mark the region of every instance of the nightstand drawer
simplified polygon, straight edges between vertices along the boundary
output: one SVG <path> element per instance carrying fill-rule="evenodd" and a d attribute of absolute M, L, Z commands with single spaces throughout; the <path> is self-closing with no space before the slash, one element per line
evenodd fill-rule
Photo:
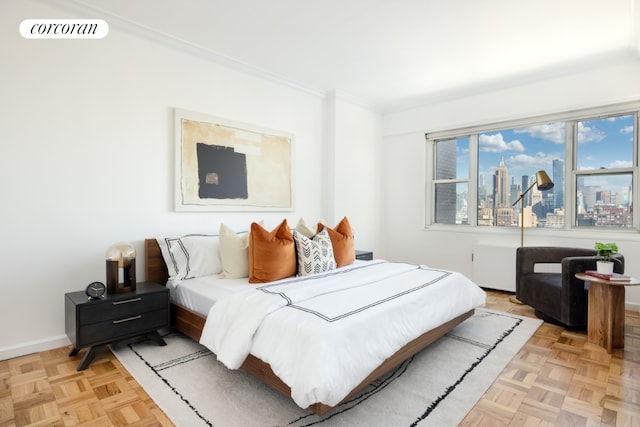
<path fill-rule="evenodd" d="M 164 309 L 152 311 L 140 312 L 100 322 L 85 325 L 80 329 L 79 333 L 77 346 L 80 347 L 129 337 L 143 334 L 147 332 L 167 327 L 169 318 L 168 309 L 165 307 Z"/>
<path fill-rule="evenodd" d="M 133 295 L 116 299 L 112 299 L 101 301 L 97 304 L 87 304 L 79 307 L 79 325 L 85 325 L 102 322 L 108 320 L 119 319 L 134 316 L 145 312 L 159 310 L 168 308 L 168 298 L 165 291 L 140 295 Z"/>
<path fill-rule="evenodd" d="M 82 347 L 90 347 L 78 367 L 78 371 L 85 370 L 103 345 L 123 339 L 128 339 L 138 336 L 144 335 L 159 345 L 167 345 L 156 330 L 170 327 L 169 290 L 164 286 L 151 282 L 142 282 L 137 284 L 136 289 L 130 292 L 121 294 L 108 294 L 102 299 L 88 299 L 85 291 L 70 292 L 65 294 L 65 331 L 73 346 L 69 356 L 74 358 Z"/>

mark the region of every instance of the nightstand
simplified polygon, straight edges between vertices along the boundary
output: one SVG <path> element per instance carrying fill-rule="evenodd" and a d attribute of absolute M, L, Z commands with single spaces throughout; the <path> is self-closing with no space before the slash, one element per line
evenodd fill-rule
<path fill-rule="evenodd" d="M 355 258 L 359 260 L 373 260 L 373 252 L 369 251 L 356 250 L 355 253 L 356 253 Z"/>
<path fill-rule="evenodd" d="M 156 330 L 169 327 L 169 290 L 164 286 L 149 282 L 137 283 L 135 291 L 127 293 L 109 294 L 104 298 L 95 300 L 89 300 L 84 291 L 73 292 L 65 294 L 65 331 L 73 346 L 69 356 L 76 356 L 82 347 L 90 347 L 76 370 L 80 371 L 86 369 L 103 345 L 125 339 L 145 335 L 160 345 L 167 345 Z"/>

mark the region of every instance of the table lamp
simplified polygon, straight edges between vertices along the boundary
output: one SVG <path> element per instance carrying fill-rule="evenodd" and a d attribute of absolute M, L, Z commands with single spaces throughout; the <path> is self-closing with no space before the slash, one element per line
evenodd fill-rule
<path fill-rule="evenodd" d="M 135 260 L 136 254 L 133 245 L 123 242 L 112 244 L 106 251 L 106 276 L 107 294 L 123 293 L 135 291 L 136 286 Z"/>

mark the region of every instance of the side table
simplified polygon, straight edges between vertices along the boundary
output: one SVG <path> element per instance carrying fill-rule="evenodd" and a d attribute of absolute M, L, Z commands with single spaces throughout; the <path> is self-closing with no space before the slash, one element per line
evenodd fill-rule
<path fill-rule="evenodd" d="M 156 330 L 168 327 L 170 323 L 169 290 L 164 286 L 149 282 L 137 283 L 135 291 L 126 293 L 110 294 L 101 299 L 89 300 L 84 291 L 72 292 L 65 294 L 65 331 L 73 346 L 69 356 L 76 356 L 82 347 L 90 347 L 76 370 L 80 371 L 86 369 L 103 345 L 120 340 L 145 335 L 160 345 L 167 345 Z"/>
<path fill-rule="evenodd" d="M 599 278 L 583 273 L 576 273 L 575 278 L 588 283 L 588 304 L 587 337 L 588 342 L 604 347 L 610 354 L 614 348 L 624 348 L 625 297 L 625 286 L 633 286 L 640 285 L 640 280 L 631 277 L 629 281 L 611 281 Z"/>
<path fill-rule="evenodd" d="M 355 258 L 359 260 L 373 260 L 373 252 L 371 251 L 357 250 L 354 252 L 356 253 Z"/>

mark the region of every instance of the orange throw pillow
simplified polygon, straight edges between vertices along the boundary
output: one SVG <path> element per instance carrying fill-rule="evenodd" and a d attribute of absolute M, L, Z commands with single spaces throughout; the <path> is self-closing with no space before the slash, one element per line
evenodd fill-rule
<path fill-rule="evenodd" d="M 251 224 L 248 252 L 249 256 L 249 283 L 264 283 L 296 275 L 297 264 L 295 246 L 291 231 L 285 218 L 273 231 L 269 232 L 255 222 Z"/>
<path fill-rule="evenodd" d="M 333 229 L 326 227 L 321 223 L 318 224 L 318 232 L 325 228 L 326 228 L 330 237 L 332 244 L 337 267 L 348 265 L 355 261 L 355 250 L 353 233 L 349 222 L 346 215 Z"/>

